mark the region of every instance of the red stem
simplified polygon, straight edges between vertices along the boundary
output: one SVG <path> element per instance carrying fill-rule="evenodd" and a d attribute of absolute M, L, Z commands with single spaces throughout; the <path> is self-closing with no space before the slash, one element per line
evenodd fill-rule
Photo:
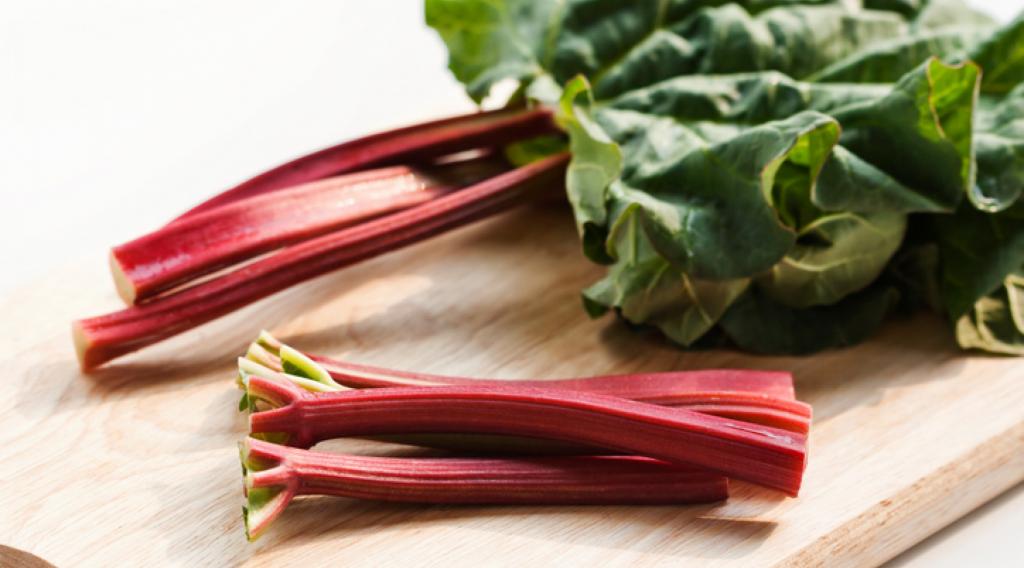
<path fill-rule="evenodd" d="M 249 393 L 280 407 L 250 414 L 251 433 L 285 435 L 290 445 L 306 448 L 320 441 L 347 436 L 428 433 L 471 433 L 521 436 L 557 440 L 702 467 L 734 478 L 773 488 L 794 496 L 799 492 L 806 458 L 806 436 L 779 429 L 710 416 L 687 410 L 659 406 L 613 397 L 572 391 L 514 386 L 471 387 L 461 386 L 384 388 L 313 394 L 292 385 L 251 376 L 249 380 Z"/>
<path fill-rule="evenodd" d="M 672 404 L 676 396 L 696 392 L 719 392 L 728 391 L 752 393 L 783 400 L 795 400 L 791 373 L 781 371 L 748 370 L 738 369 L 709 369 L 699 370 L 630 374 L 544 380 L 517 380 L 515 384 L 551 387 L 579 390 L 660 404 Z M 308 356 L 325 368 L 338 383 L 354 388 L 455 385 L 507 384 L 507 380 L 457 377 L 395 370 L 344 361 L 316 355 Z"/>
<path fill-rule="evenodd" d="M 792 378 L 789 372 L 733 369 L 715 369 L 652 373 L 643 373 L 549 380 L 513 380 L 469 378 L 399 371 L 306 354 L 326 370 L 337 383 L 348 388 L 382 388 L 408 386 L 505 386 L 514 385 L 561 389 L 601 394 L 660 405 L 690 409 L 707 414 L 765 425 L 805 434 L 809 431 L 812 414 L 811 405 L 795 400 Z M 273 370 L 283 371 L 282 362 L 271 350 L 261 349 L 259 361 Z"/>
<path fill-rule="evenodd" d="M 111 269 L 119 293 L 128 304 L 139 303 L 174 287 L 215 271 L 280 247 L 305 240 L 388 213 L 419 205 L 464 186 L 500 172 L 502 168 L 492 157 L 449 165 L 432 172 L 401 166 L 359 172 L 308 183 L 239 201 L 198 213 L 113 249 L 110 258 Z"/>
<path fill-rule="evenodd" d="M 173 222 L 237 201 L 331 176 L 377 166 L 406 164 L 464 151 L 560 131 L 554 123 L 550 111 L 542 107 L 530 110 L 508 109 L 464 115 L 378 133 L 330 147 L 302 157 L 265 172 L 194 207 Z"/>
<path fill-rule="evenodd" d="M 232 203 L 195 214 L 147 235 L 114 248 L 111 253 L 111 269 L 119 294 L 129 304 L 137 303 L 179 285 L 219 269 L 285 245 L 301 241 L 382 214 L 420 204 L 452 190 L 432 182 L 413 170 L 402 166 L 331 178 Z"/>
<path fill-rule="evenodd" d="M 174 294 L 109 314 L 77 321 L 73 325 L 73 334 L 82 369 L 90 369 L 110 360 L 186 331 L 296 284 L 337 269 L 405 246 L 508 209 L 523 202 L 535 192 L 559 186 L 570 156 L 561 153 L 499 175 L 460 191 L 436 199 L 422 205 L 318 237 L 289 247 L 237 270 Z"/>
<path fill-rule="evenodd" d="M 592 505 L 688 504 L 720 501 L 728 497 L 728 482 L 726 478 L 699 470 L 636 456 L 594 456 L 508 459 L 504 458 L 398 458 L 343 455 L 290 448 L 248 437 L 243 444 L 243 464 L 247 469 L 246 490 L 280 491 L 280 497 L 271 499 L 264 510 L 247 510 L 246 519 L 250 538 L 258 537 L 295 495 L 326 495 L 397 502 L 443 504 Z M 266 468 L 254 471 L 251 466 Z"/>

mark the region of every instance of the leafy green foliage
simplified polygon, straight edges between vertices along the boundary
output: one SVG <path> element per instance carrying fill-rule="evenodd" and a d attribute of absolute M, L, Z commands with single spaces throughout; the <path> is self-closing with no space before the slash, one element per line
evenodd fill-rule
<path fill-rule="evenodd" d="M 996 353 L 1011 355 L 1024 355 L 1024 272 L 1018 272 L 1008 276 L 995 291 L 981 298 L 972 306 L 970 311 L 959 318 L 956 325 L 957 340 L 964 348 L 977 348 Z"/>
<path fill-rule="evenodd" d="M 858 343 L 870 335 L 883 320 L 895 303 L 898 295 L 892 288 L 873 287 L 849 296 L 834 304 L 803 309 L 794 309 L 774 301 L 755 288 L 734 303 L 719 322 L 724 331 L 735 344 L 744 349 L 756 352 L 802 354 Z"/>
<path fill-rule="evenodd" d="M 427 0 L 427 19 L 448 44 L 452 70 L 478 101 L 498 79 L 515 79 L 532 100 L 556 106 L 573 154 L 566 185 L 586 255 L 609 268 L 605 277 L 583 292 L 585 309 L 595 317 L 612 310 L 633 323 L 655 326 L 679 344 L 690 346 L 713 331 L 752 351 L 802 353 L 854 343 L 869 335 L 896 304 L 921 307 L 940 302 L 954 324 L 962 347 L 1024 354 L 1024 203 L 1024 16 L 1000 28 L 956 0 L 864 0 L 858 11 L 842 0 L 566 0 L 542 2 L 519 0 Z M 531 157 L 555 150 L 536 145 L 523 155 Z"/>

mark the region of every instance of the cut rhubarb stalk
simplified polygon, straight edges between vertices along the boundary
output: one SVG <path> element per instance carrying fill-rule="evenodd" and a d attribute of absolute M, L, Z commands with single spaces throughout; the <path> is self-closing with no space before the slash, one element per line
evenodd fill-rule
<path fill-rule="evenodd" d="M 623 454 L 646 456 L 678 464 L 690 464 L 796 496 L 799 490 L 806 459 L 806 436 L 775 428 L 716 417 L 678 408 L 670 408 L 603 395 L 563 390 L 516 386 L 452 386 L 384 388 L 312 394 L 290 383 L 249 377 L 249 394 L 277 407 L 250 414 L 250 432 L 256 435 L 268 435 L 297 447 L 309 447 L 318 442 L 339 437 L 423 433 L 463 433 L 507 435 L 549 439 L 612 450 Z"/>
<path fill-rule="evenodd" d="M 290 381 L 306 390 L 314 392 L 333 392 L 357 388 L 383 388 L 405 386 L 441 386 L 445 385 L 480 386 L 534 386 L 540 388 L 553 388 L 602 394 L 666 406 L 684 408 L 707 414 L 765 425 L 803 434 L 809 431 L 812 407 L 799 401 L 764 394 L 754 391 L 728 390 L 730 382 L 723 380 L 707 381 L 705 377 L 714 371 L 698 371 L 607 376 L 558 380 L 506 380 L 457 378 L 458 382 L 445 383 L 450 377 L 431 375 L 431 381 L 407 383 L 402 376 L 391 382 L 388 369 L 376 368 L 373 381 L 342 385 L 316 361 L 286 345 L 279 346 L 280 357 L 274 356 L 258 344 L 252 344 L 245 357 L 238 361 L 240 374 Z M 742 371 L 723 371 L 723 376 L 737 374 L 748 380 L 737 382 L 746 389 L 756 383 Z M 632 387 L 635 380 L 641 382 L 640 388 Z M 772 376 L 785 373 L 769 372 Z M 702 390 L 713 388 L 724 390 Z"/>
<path fill-rule="evenodd" d="M 299 243 L 226 274 L 176 293 L 110 314 L 77 321 L 73 325 L 73 335 L 82 368 L 87 370 L 110 360 L 186 331 L 296 284 L 337 269 L 425 239 L 518 205 L 543 190 L 559 190 L 570 155 L 560 154 L 535 162 L 418 206 Z"/>
<path fill-rule="evenodd" d="M 296 449 L 250 438 L 239 444 L 245 481 L 246 505 L 243 510 L 247 535 L 250 540 L 258 538 L 294 497 L 302 495 L 326 495 L 404 503 L 482 505 L 624 505 L 708 503 L 723 500 L 729 495 L 727 478 L 699 470 L 642 457 L 628 456 L 592 456 L 520 459 L 449 458 L 400 458 L 355 456 Z"/>
<path fill-rule="evenodd" d="M 465 115 L 411 126 L 375 134 L 327 148 L 294 160 L 263 173 L 196 206 L 177 218 L 174 222 L 240 200 L 336 175 L 381 166 L 413 163 L 473 149 L 506 144 L 513 141 L 561 132 L 554 123 L 549 109 L 506 109 Z"/>
<path fill-rule="evenodd" d="M 506 169 L 497 158 L 482 158 L 425 170 L 400 166 L 360 172 L 313 182 L 234 202 L 196 214 L 113 249 L 110 258 L 111 270 L 119 293 L 127 304 L 139 303 L 165 291 L 215 271 L 289 244 L 300 242 L 378 216 L 422 204 L 460 187 L 481 181 Z"/>
<path fill-rule="evenodd" d="M 544 380 L 517 380 L 515 384 L 551 387 L 558 386 L 573 390 L 581 390 L 660 404 L 669 403 L 677 393 L 734 391 L 758 394 L 780 399 L 795 400 L 792 373 L 783 371 L 737 369 L 709 369 L 701 370 L 677 371 Z M 350 362 L 318 355 L 306 354 L 282 343 L 264 330 L 248 349 L 247 357 L 267 367 L 282 371 L 285 366 L 289 367 L 288 372 L 295 374 L 327 372 L 317 379 L 324 383 L 328 378 L 342 386 L 357 388 L 416 386 L 507 384 L 506 380 L 459 377 L 395 370 Z M 282 348 L 288 354 L 282 362 Z"/>

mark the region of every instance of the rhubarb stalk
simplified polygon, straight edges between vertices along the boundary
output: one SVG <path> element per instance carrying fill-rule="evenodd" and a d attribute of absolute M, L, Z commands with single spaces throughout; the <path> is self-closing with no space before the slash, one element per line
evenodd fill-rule
<path fill-rule="evenodd" d="M 731 391 L 755 393 L 783 399 L 795 400 L 792 374 L 784 371 L 741 369 L 708 369 L 651 373 L 638 373 L 580 378 L 517 381 L 517 384 L 531 384 L 550 387 L 556 384 L 571 390 L 583 390 L 657 403 L 677 392 L 700 392 Z M 388 369 L 345 361 L 324 356 L 304 353 L 284 344 L 267 331 L 261 331 L 256 340 L 248 347 L 247 358 L 272 368 L 292 373 L 317 375 L 317 380 L 333 380 L 344 386 L 355 388 L 406 386 L 430 386 L 468 384 L 501 384 L 503 380 L 458 377 Z"/>
<path fill-rule="evenodd" d="M 375 367 L 366 373 L 360 372 L 359 377 L 373 377 L 368 381 L 354 381 L 349 384 L 341 384 L 317 361 L 286 345 L 277 344 L 278 357 L 257 343 L 250 345 L 246 358 L 238 359 L 240 374 L 290 381 L 307 390 L 315 392 L 343 391 L 352 388 L 380 388 L 406 386 L 442 386 L 446 385 L 481 386 L 500 386 L 519 385 L 587 392 L 688 409 L 707 414 L 770 426 L 804 434 L 810 429 L 811 406 L 793 399 L 765 394 L 756 390 L 759 374 L 764 373 L 768 378 L 763 382 L 769 389 L 785 391 L 784 384 L 788 383 L 788 391 L 792 393 L 792 381 L 788 373 L 732 370 L 710 370 L 636 374 L 548 380 L 511 380 L 477 379 L 408 373 L 395 377 L 392 370 Z M 277 341 L 265 333 L 261 335 L 261 342 Z M 739 390 L 731 390 L 734 383 Z M 741 379 L 733 382 L 734 376 Z"/>
<path fill-rule="evenodd" d="M 153 301 L 109 314 L 77 321 L 73 325 L 73 335 L 81 366 L 87 370 L 110 360 L 191 329 L 295 284 L 343 267 L 419 241 L 519 205 L 539 191 L 557 189 L 563 177 L 569 158 L 568 154 L 559 154 L 496 176 L 467 188 L 415 207 L 334 232 L 288 247 L 227 274 Z"/>
<path fill-rule="evenodd" d="M 378 133 L 330 147 L 302 157 L 267 171 L 192 208 L 173 222 L 177 222 L 192 216 L 236 201 L 336 175 L 381 166 L 407 164 L 431 159 L 463 151 L 505 144 L 511 141 L 560 132 L 552 119 L 550 111 L 543 108 L 528 109 L 508 109 L 464 115 Z"/>
<path fill-rule="evenodd" d="M 309 447 L 317 442 L 338 437 L 420 433 L 479 433 L 542 438 L 607 449 L 630 455 L 642 455 L 678 464 L 692 465 L 794 495 L 798 494 L 806 459 L 806 436 L 784 430 L 603 395 L 562 390 L 515 386 L 468 387 L 464 386 L 400 387 L 311 394 L 292 384 L 250 376 L 248 393 L 276 407 L 250 414 L 250 430 L 252 434 L 267 435 L 297 447 Z"/>
<path fill-rule="evenodd" d="M 485 157 L 426 170 L 401 166 L 364 171 L 316 181 L 231 203 L 195 214 L 144 236 L 116 247 L 111 251 L 110 264 L 117 290 L 127 304 L 139 303 L 165 291 L 215 271 L 289 244 L 297 243 L 358 222 L 425 203 L 457 188 L 477 182 L 502 171 L 501 161 Z"/>
<path fill-rule="evenodd" d="M 503 505 L 619 505 L 706 503 L 723 500 L 729 495 L 727 478 L 696 469 L 636 456 L 592 456 L 518 459 L 369 457 L 327 453 L 286 447 L 248 437 L 240 446 L 247 500 L 244 516 L 247 535 L 251 540 L 259 537 L 296 495 L 328 495 L 405 503 Z"/>

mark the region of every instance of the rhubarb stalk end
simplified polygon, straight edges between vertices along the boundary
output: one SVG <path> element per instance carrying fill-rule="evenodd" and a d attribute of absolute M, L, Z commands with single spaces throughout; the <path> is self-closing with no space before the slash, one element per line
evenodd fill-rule
<path fill-rule="evenodd" d="M 118 294 L 127 306 L 134 305 L 137 298 L 137 291 L 130 278 L 126 274 L 122 265 L 116 254 L 116 250 L 111 250 L 109 257 L 109 264 L 111 275 L 115 285 Z"/>
<path fill-rule="evenodd" d="M 283 344 L 269 332 L 265 330 L 261 330 L 255 343 L 266 349 L 272 353 L 277 354 Z"/>
<path fill-rule="evenodd" d="M 248 438 L 239 443 L 239 450 L 244 482 L 245 505 L 243 505 L 243 519 L 247 540 L 253 541 L 259 538 L 267 528 L 285 509 L 296 494 L 296 488 L 291 476 L 286 470 L 279 473 L 273 470 L 285 469 L 280 457 L 273 455 L 274 445 L 263 443 Z"/>
<path fill-rule="evenodd" d="M 72 336 L 80 369 L 85 372 L 93 366 L 89 364 L 88 358 L 88 354 L 92 346 L 92 342 L 82 324 L 81 321 L 74 321 L 72 324 Z"/>
<path fill-rule="evenodd" d="M 339 390 L 343 387 L 336 382 L 327 370 L 306 355 L 287 345 L 281 344 L 279 350 L 282 370 L 285 374 L 306 378 Z"/>

